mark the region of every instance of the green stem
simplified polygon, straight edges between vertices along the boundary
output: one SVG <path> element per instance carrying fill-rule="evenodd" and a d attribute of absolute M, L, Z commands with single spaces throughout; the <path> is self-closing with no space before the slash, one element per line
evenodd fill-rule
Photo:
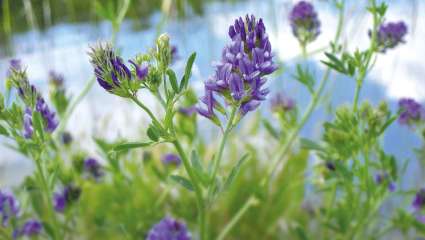
<path fill-rule="evenodd" d="M 365 75 L 365 71 L 362 71 L 362 72 L 359 76 L 356 81 L 356 86 L 354 98 L 353 103 L 353 111 L 356 112 L 357 112 L 358 105 L 360 92 L 362 88 L 363 82 Z"/>
<path fill-rule="evenodd" d="M 179 154 L 181 158 L 186 171 L 193 185 L 196 196 L 197 202 L 197 206 L 199 214 L 198 217 L 198 221 L 200 228 L 200 238 L 201 240 L 205 240 L 207 239 L 206 226 L 206 215 L 202 190 L 199 184 L 196 180 L 196 176 L 192 169 L 188 158 L 178 140 L 175 140 L 172 142 L 174 146 Z"/>
<path fill-rule="evenodd" d="M 221 140 L 217 154 L 216 154 L 213 162 L 214 166 L 213 171 L 211 176 L 211 180 L 213 183 L 216 177 L 217 173 L 217 172 L 220 165 L 223 153 L 225 142 L 226 144 L 229 135 L 233 126 L 233 122 L 236 115 L 237 109 L 235 106 L 232 110 L 230 117 L 228 121 Z M 210 190 L 212 189 L 211 187 Z"/>
<path fill-rule="evenodd" d="M 154 123 L 156 125 L 162 129 L 162 124 L 158 121 L 154 115 L 150 110 L 150 109 L 146 107 L 143 103 L 140 102 L 136 96 L 132 95 L 129 97 L 140 107 L 146 112 Z"/>
<path fill-rule="evenodd" d="M 53 239 L 60 239 L 60 235 L 58 231 L 59 230 L 57 221 L 55 213 L 53 207 L 52 199 L 52 195 L 50 190 L 50 186 L 49 186 L 40 161 L 41 161 L 40 156 L 37 156 L 35 159 L 36 167 L 39 177 L 41 181 L 41 186 L 47 200 L 47 211 L 49 218 L 52 222 L 53 232 Z"/>
<path fill-rule="evenodd" d="M 252 197 L 250 197 L 241 208 L 233 217 L 227 225 L 226 223 L 226 225 L 217 238 L 217 240 L 224 240 L 226 236 L 231 230 L 239 221 L 248 209 L 258 203 L 258 201 L 256 198 Z"/>

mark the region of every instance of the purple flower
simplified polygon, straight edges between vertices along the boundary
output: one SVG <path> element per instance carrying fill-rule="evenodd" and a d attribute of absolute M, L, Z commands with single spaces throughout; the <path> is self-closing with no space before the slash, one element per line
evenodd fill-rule
<path fill-rule="evenodd" d="M 326 168 L 330 171 L 334 171 L 336 170 L 336 166 L 334 162 L 330 161 L 327 161 L 325 164 Z"/>
<path fill-rule="evenodd" d="M 215 95 L 221 96 L 227 105 L 239 107 L 239 112 L 241 116 L 245 115 L 247 112 L 255 110 L 265 98 L 269 91 L 263 87 L 266 82 L 266 76 L 272 73 L 277 69 L 277 65 L 273 61 L 273 56 L 271 52 L 271 45 L 262 19 L 257 20 L 253 15 L 250 16 L 246 15 L 245 19 L 240 18 L 236 19 L 234 25 L 230 25 L 228 33 L 232 42 L 223 49 L 221 61 L 215 65 L 215 73 L 205 83 L 205 94 L 200 100 L 206 107 L 198 107 L 198 113 L 205 117 L 209 118 L 216 122 L 218 118 L 215 114 L 214 110 L 224 113 L 225 111 L 215 98 Z"/>
<path fill-rule="evenodd" d="M 50 71 L 49 74 L 49 82 L 54 86 L 60 89 L 64 87 L 64 79 L 63 75 L 58 73 L 54 71 Z"/>
<path fill-rule="evenodd" d="M 380 185 L 383 184 L 387 185 L 387 187 L 390 192 L 394 192 L 396 188 L 395 184 L 391 181 L 390 176 L 386 172 L 384 173 L 377 173 L 375 176 L 375 180 L 376 184 Z"/>
<path fill-rule="evenodd" d="M 161 160 L 164 165 L 170 165 L 179 166 L 181 164 L 181 160 L 180 157 L 174 154 L 170 153 L 169 153 L 162 156 Z"/>
<path fill-rule="evenodd" d="M 425 224 L 425 216 L 423 215 L 418 216 L 416 217 L 417 221 L 422 222 L 420 223 Z"/>
<path fill-rule="evenodd" d="M 318 18 L 318 16 L 312 4 L 308 2 L 304 1 L 299 1 L 293 8 L 290 13 L 289 19 L 293 34 L 300 42 L 304 46 L 309 43 L 313 41 L 317 38 L 320 33 L 320 28 L 321 24 Z"/>
<path fill-rule="evenodd" d="M 41 113 L 45 123 L 45 130 L 50 133 L 51 133 L 57 128 L 58 124 L 58 123 L 55 117 L 55 113 L 49 109 L 48 105 L 46 103 L 42 97 L 40 97 L 37 99 L 36 106 L 36 110 L 37 112 Z"/>
<path fill-rule="evenodd" d="M 276 112 L 283 111 L 289 111 L 295 108 L 295 101 L 291 98 L 281 93 L 279 93 L 275 95 L 274 96 L 271 100 L 271 107 L 272 111 Z"/>
<path fill-rule="evenodd" d="M 13 72 L 14 71 L 22 71 L 22 65 L 20 60 L 18 59 L 12 59 L 12 61 L 11 59 L 9 63 L 10 67 L 9 65 L 9 70 L 7 74 L 9 77 Z"/>
<path fill-rule="evenodd" d="M 384 24 L 380 25 L 377 34 L 377 39 L 378 45 L 381 50 L 381 52 L 385 52 L 386 50 L 394 48 L 401 43 L 405 42 L 404 38 L 407 33 L 407 29 L 408 31 L 406 24 L 402 21 L 398 21 L 400 22 L 391 22 Z M 369 35 L 371 35 L 370 32 Z"/>
<path fill-rule="evenodd" d="M 412 124 L 425 119 L 425 111 L 424 107 L 413 99 L 407 98 L 403 98 L 399 100 L 399 106 L 400 112 L 399 123 L 403 125 L 412 125 Z"/>
<path fill-rule="evenodd" d="M 27 221 L 26 222 L 20 231 L 20 235 L 22 235 L 30 237 L 35 236 L 41 233 L 43 227 L 40 221 L 33 219 L 31 219 Z"/>
<path fill-rule="evenodd" d="M 129 60 L 129 61 L 134 67 L 138 80 L 144 80 L 148 74 L 149 68 L 147 63 L 143 63 L 140 65 L 136 64 L 133 60 Z"/>
<path fill-rule="evenodd" d="M 150 230 L 147 237 L 146 236 L 146 240 L 189 240 L 191 239 L 191 235 L 187 228 L 185 224 L 170 217 L 165 217 Z"/>
<path fill-rule="evenodd" d="M 19 214 L 20 208 L 19 203 L 16 199 L 11 193 L 2 191 L 0 189 L 0 215 L 1 225 L 4 227 L 8 225 L 9 219 L 13 217 L 17 217 Z"/>
<path fill-rule="evenodd" d="M 171 45 L 171 61 L 174 62 L 179 58 L 178 53 L 178 49 L 176 45 Z"/>
<path fill-rule="evenodd" d="M 69 205 L 78 200 L 81 194 L 81 188 L 78 187 L 71 184 L 65 187 L 64 188 L 61 192 L 54 193 L 53 200 L 54 207 L 55 211 L 62 213 Z"/>
<path fill-rule="evenodd" d="M 93 178 L 98 179 L 104 175 L 103 168 L 97 160 L 93 158 L 89 158 L 84 161 L 84 170 L 92 176 Z"/>
<path fill-rule="evenodd" d="M 421 188 L 416 194 L 412 203 L 412 207 L 416 210 L 418 211 L 422 209 L 425 205 L 425 188 Z"/>
<path fill-rule="evenodd" d="M 180 107 L 179 110 L 180 113 L 186 116 L 190 116 L 189 117 L 193 115 L 193 114 L 197 112 L 197 110 L 196 106 L 192 106 L 188 107 Z"/>
<path fill-rule="evenodd" d="M 61 140 L 64 145 L 68 145 L 73 141 L 73 137 L 72 137 L 71 133 L 67 132 L 63 132 L 61 135 Z"/>
<path fill-rule="evenodd" d="M 23 134 L 26 139 L 30 139 L 32 137 L 33 133 L 32 117 L 32 113 L 31 109 L 27 107 L 25 110 L 24 115 L 24 122 L 23 120 L 24 128 L 24 132 Z"/>

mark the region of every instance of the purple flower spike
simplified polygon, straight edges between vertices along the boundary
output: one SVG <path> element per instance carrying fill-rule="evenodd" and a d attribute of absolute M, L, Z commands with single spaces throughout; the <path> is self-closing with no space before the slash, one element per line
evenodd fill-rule
<path fill-rule="evenodd" d="M 215 95 L 222 97 L 227 106 L 234 106 L 239 107 L 239 114 L 242 116 L 251 111 L 255 110 L 265 98 L 269 91 L 263 86 L 266 82 L 266 76 L 272 73 L 277 69 L 277 65 L 273 61 L 273 56 L 271 52 L 271 45 L 262 19 L 257 19 L 252 15 L 244 18 L 240 17 L 229 28 L 228 34 L 232 41 L 223 49 L 221 61 L 215 64 L 215 73 L 205 83 L 205 95 L 200 100 L 206 107 L 198 107 L 198 113 L 220 125 L 214 110 L 217 110 L 222 113 L 225 111 L 215 98 Z"/>
<path fill-rule="evenodd" d="M 19 202 L 16 199 L 11 193 L 2 191 L 0 189 L 0 217 L 1 223 L 0 221 L 1 226 L 5 227 L 8 225 L 10 218 L 19 216 L 20 208 Z"/>
<path fill-rule="evenodd" d="M 95 159 L 93 158 L 89 158 L 84 161 L 84 170 L 92 176 L 93 178 L 98 179 L 104 175 L 103 168 L 99 162 Z"/>
<path fill-rule="evenodd" d="M 412 207 L 417 211 L 420 211 L 425 205 L 425 188 L 421 188 L 416 194 L 412 203 Z"/>
<path fill-rule="evenodd" d="M 304 1 L 300 1 L 295 5 L 290 13 L 289 19 L 293 34 L 300 42 L 304 46 L 309 43 L 313 41 L 317 38 L 320 33 L 320 28 L 321 24 L 318 18 L 318 16 L 312 4 L 308 2 Z"/>
<path fill-rule="evenodd" d="M 271 110 L 274 112 L 286 111 L 284 112 L 291 111 L 295 106 L 295 101 L 291 98 L 281 93 L 277 93 L 271 100 Z"/>
<path fill-rule="evenodd" d="M 51 133 L 57 128 L 58 124 L 58 123 L 55 117 L 55 113 L 49 109 L 48 105 L 46 103 L 42 97 L 39 97 L 37 100 L 36 107 L 36 111 L 40 112 L 45 122 L 45 130 L 50 133 Z"/>
<path fill-rule="evenodd" d="M 412 125 L 420 121 L 425 120 L 425 111 L 424 107 L 413 99 L 408 98 L 404 98 L 399 100 L 400 116 L 398 120 L 401 125 Z"/>
<path fill-rule="evenodd" d="M 191 240 L 191 235 L 187 228 L 185 224 L 170 217 L 165 217 L 150 230 L 147 237 L 146 236 L 146 240 Z"/>
<path fill-rule="evenodd" d="M 40 221 L 33 219 L 31 219 L 27 221 L 22 228 L 20 236 L 21 235 L 31 237 L 35 236 L 41 233 L 43 227 Z"/>
<path fill-rule="evenodd" d="M 164 165 L 170 165 L 179 166 L 181 164 L 181 160 L 179 156 L 175 155 L 175 154 L 170 153 L 162 156 L 161 160 Z"/>
<path fill-rule="evenodd" d="M 405 42 L 404 38 L 408 31 L 407 26 L 403 21 L 398 21 L 400 22 L 391 22 L 384 24 L 380 25 L 377 34 L 377 41 L 380 48 L 382 52 L 385 52 L 386 50 L 394 48 L 401 43 Z"/>

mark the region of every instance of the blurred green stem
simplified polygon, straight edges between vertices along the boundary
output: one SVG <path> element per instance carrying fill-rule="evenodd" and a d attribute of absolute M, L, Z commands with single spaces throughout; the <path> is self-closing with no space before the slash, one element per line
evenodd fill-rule
<path fill-rule="evenodd" d="M 287 139 L 284 144 L 280 149 L 280 151 L 274 156 L 276 156 L 272 161 L 268 170 L 267 174 L 264 178 L 262 182 L 263 186 L 268 186 L 271 179 L 276 171 L 279 164 L 286 155 L 292 146 L 302 128 L 303 128 L 307 121 L 310 117 L 313 111 L 317 106 L 321 97 L 323 91 L 329 78 L 331 71 L 328 67 L 320 83 L 318 89 L 314 93 L 310 102 L 301 120 L 297 126 L 290 132 Z M 345 2 L 341 1 L 338 7 L 339 11 L 339 16 L 338 25 L 334 40 L 334 44 L 337 45 L 341 34 L 344 23 L 344 8 Z M 332 53 L 335 53 L 336 49 L 332 49 Z"/>
<path fill-rule="evenodd" d="M 217 238 L 217 240 L 224 240 L 226 236 L 231 230 L 238 222 L 248 209 L 253 206 L 257 204 L 258 204 L 258 200 L 255 197 L 251 196 L 245 203 L 241 208 L 233 217 L 227 225 L 226 225 Z"/>
<path fill-rule="evenodd" d="M 162 129 L 162 124 L 161 124 L 150 110 L 150 109 L 143 104 L 143 103 L 138 100 L 137 96 L 131 95 L 131 97 L 130 98 L 140 107 L 147 113 L 153 122 L 157 127 L 161 127 L 161 131 Z"/>
<path fill-rule="evenodd" d="M 206 215 L 203 195 L 202 190 L 198 182 L 189 162 L 189 160 L 182 147 L 178 140 L 175 140 L 172 142 L 174 146 L 179 154 L 182 160 L 184 166 L 192 184 L 196 195 L 198 212 L 198 221 L 200 229 L 200 239 L 202 240 L 206 240 L 207 238 L 206 225 Z"/>
<path fill-rule="evenodd" d="M 53 208 L 52 197 L 53 197 L 50 188 L 49 184 L 43 169 L 41 161 L 41 153 L 37 153 L 35 157 L 36 169 L 37 172 L 39 177 L 39 183 L 44 193 L 46 199 L 45 199 L 47 203 L 47 208 L 46 206 L 48 218 L 52 221 L 52 232 L 53 236 L 52 236 L 54 240 L 58 240 L 61 239 L 59 232 L 59 228 L 56 216 Z"/>
<path fill-rule="evenodd" d="M 9 0 L 3 0 L 2 4 L 3 14 L 3 25 L 4 31 L 7 36 L 11 34 L 11 24 L 10 9 Z"/>

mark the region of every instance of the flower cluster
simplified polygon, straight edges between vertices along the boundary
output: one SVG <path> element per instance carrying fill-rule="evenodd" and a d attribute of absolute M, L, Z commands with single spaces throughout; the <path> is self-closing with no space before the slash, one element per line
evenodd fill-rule
<path fill-rule="evenodd" d="M 22 228 L 14 233 L 15 237 L 20 236 L 25 236 L 32 237 L 40 234 L 43 228 L 41 222 L 35 219 L 29 219 L 31 220 L 27 220 Z"/>
<path fill-rule="evenodd" d="M 161 160 L 163 164 L 168 166 L 169 165 L 179 166 L 181 164 L 181 160 L 180 157 L 174 154 L 170 153 L 169 153 L 162 156 Z"/>
<path fill-rule="evenodd" d="M 146 239 L 147 240 L 189 240 L 191 239 L 191 235 L 187 228 L 185 224 L 170 217 L 165 217 L 150 230 Z"/>
<path fill-rule="evenodd" d="M 249 16 L 247 15 L 244 19 L 240 18 L 235 20 L 235 23 L 229 27 L 229 35 L 231 39 L 231 43 L 223 49 L 221 61 L 216 64 L 215 74 L 208 79 L 205 83 L 205 94 L 201 99 L 207 108 L 198 108 L 198 113 L 210 119 L 219 125 L 219 122 L 214 110 L 218 111 L 225 114 L 225 110 L 216 99 L 216 95 L 223 97 L 227 105 L 237 107 L 241 116 L 245 115 L 247 112 L 255 110 L 265 98 L 269 90 L 263 87 L 266 82 L 266 76 L 272 73 L 277 69 L 277 65 L 273 61 L 273 56 L 271 52 L 271 45 L 262 19 L 257 20 L 253 15 Z"/>
<path fill-rule="evenodd" d="M 312 4 L 308 2 L 304 1 L 299 1 L 293 8 L 290 13 L 289 19 L 293 34 L 299 41 L 303 46 L 313 41 L 317 38 L 320 33 L 320 28 L 321 24 L 318 18 L 318 16 Z"/>
<path fill-rule="evenodd" d="M 391 22 L 384 24 L 380 25 L 377 34 L 376 39 L 377 37 L 378 46 L 381 52 L 385 52 L 386 50 L 394 48 L 401 43 L 405 43 L 404 38 L 407 33 L 407 28 L 406 24 L 402 21 L 398 22 Z"/>
<path fill-rule="evenodd" d="M 399 119 L 399 123 L 403 125 L 411 125 L 425 119 L 425 111 L 424 107 L 413 99 L 408 98 L 404 98 L 399 100 L 400 115 Z"/>
<path fill-rule="evenodd" d="M 89 54 L 94 71 L 96 79 L 100 86 L 109 92 L 123 97 L 127 97 L 131 94 L 133 94 L 139 89 L 142 82 L 148 74 L 148 65 L 146 64 L 139 63 L 133 60 L 128 61 L 132 65 L 133 71 L 127 66 L 125 64 L 122 58 L 115 53 L 110 44 L 100 44 L 95 47 L 92 47 Z"/>
<path fill-rule="evenodd" d="M 64 188 L 61 192 L 57 193 L 54 194 L 54 209 L 58 212 L 62 213 L 67 207 L 68 206 L 78 200 L 80 196 L 81 192 L 81 188 L 77 187 L 73 185 L 69 185 L 64 187 Z"/>
<path fill-rule="evenodd" d="M 104 175 L 103 168 L 99 162 L 96 159 L 92 158 L 87 158 L 89 159 L 84 160 L 84 169 L 89 175 L 95 179 L 99 179 L 100 178 Z"/>
<path fill-rule="evenodd" d="M 17 88 L 19 96 L 25 104 L 26 106 L 24 113 L 23 120 L 24 129 L 23 134 L 25 138 L 31 138 L 33 134 L 33 124 L 32 119 L 33 111 L 39 112 L 43 120 L 44 127 L 46 132 L 51 133 L 56 129 L 58 125 L 58 121 L 56 119 L 55 112 L 50 109 L 46 103 L 43 97 L 39 94 L 34 86 L 30 84 L 27 78 L 26 71 L 23 69 L 19 60 L 12 60 L 10 64 L 8 76 L 8 80 Z"/>
<path fill-rule="evenodd" d="M 10 218 L 14 217 L 18 217 L 20 211 L 20 207 L 19 203 L 16 199 L 11 193 L 3 191 L 0 190 L 0 218 L 1 222 L 0 226 L 7 226 L 10 219 Z"/>
<path fill-rule="evenodd" d="M 418 211 L 424 208 L 425 206 L 425 188 L 421 188 L 416 194 L 412 203 L 412 207 L 416 210 Z"/>
<path fill-rule="evenodd" d="M 284 112 L 291 111 L 295 106 L 295 101 L 291 98 L 281 93 L 278 93 L 272 97 L 270 101 L 271 103 L 271 109 L 273 112 L 277 112 L 284 111 Z"/>
<path fill-rule="evenodd" d="M 380 185 L 382 184 L 387 185 L 387 187 L 390 192 L 394 192 L 396 188 L 395 184 L 391 180 L 390 175 L 389 177 L 388 173 L 384 172 L 385 173 L 377 173 L 375 176 L 375 180 L 376 184 Z"/>

